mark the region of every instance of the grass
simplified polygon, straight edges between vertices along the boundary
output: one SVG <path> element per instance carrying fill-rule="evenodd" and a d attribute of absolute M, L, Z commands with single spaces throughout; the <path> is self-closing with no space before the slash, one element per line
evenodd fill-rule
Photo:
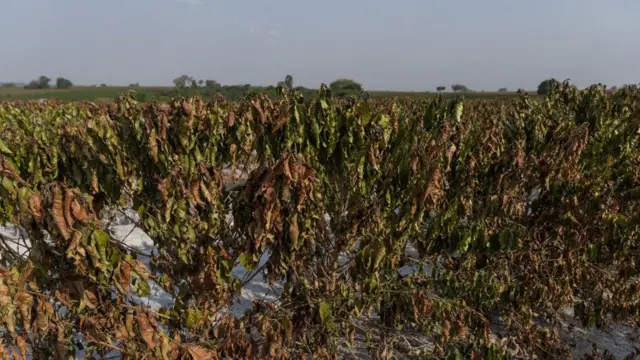
<path fill-rule="evenodd" d="M 0 100 L 23 100 L 46 99 L 54 99 L 64 101 L 112 101 L 120 94 L 129 90 L 135 90 L 139 95 L 142 100 L 150 100 L 155 96 L 161 98 L 163 93 L 169 90 L 170 87 L 90 87 L 79 86 L 68 89 L 29 89 L 5 87 L 0 87 Z"/>
<path fill-rule="evenodd" d="M 19 87 L 0 87 L 0 101 L 21 100 L 54 99 L 62 101 L 81 101 L 108 102 L 112 101 L 120 94 L 129 90 L 135 90 L 138 95 L 138 99 L 142 101 L 147 101 L 153 99 L 164 101 L 170 100 L 170 96 L 166 95 L 172 88 L 168 87 L 133 87 L 111 86 L 106 87 L 88 86 L 78 86 L 68 89 L 26 89 Z M 395 97 L 412 98 L 422 98 L 426 96 L 434 96 L 437 92 L 385 91 L 369 91 L 370 97 L 381 98 Z M 463 94 L 465 98 L 486 99 L 491 99 L 517 96 L 517 92 L 471 92 Z M 444 92 L 444 96 L 454 96 L 458 93 Z M 534 95 L 535 91 L 529 93 Z"/>

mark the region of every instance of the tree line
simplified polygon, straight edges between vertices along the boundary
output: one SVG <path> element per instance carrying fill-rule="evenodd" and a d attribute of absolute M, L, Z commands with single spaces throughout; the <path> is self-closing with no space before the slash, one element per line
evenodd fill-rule
<path fill-rule="evenodd" d="M 252 92 L 257 93 L 265 93 L 271 96 L 277 96 L 280 89 L 294 90 L 300 92 L 306 97 L 310 97 L 315 95 L 317 89 L 308 88 L 303 86 L 295 86 L 293 76 L 291 75 L 286 75 L 283 81 L 279 81 L 276 85 L 262 86 L 254 86 L 250 84 L 238 85 L 223 85 L 215 80 L 211 80 L 197 79 L 191 76 L 183 74 L 173 80 L 174 87 L 165 95 L 174 96 L 178 95 L 187 96 L 198 94 L 207 97 L 216 96 L 218 93 L 228 99 L 238 99 Z M 335 96 L 339 97 L 352 96 L 356 95 L 362 92 L 364 88 L 361 84 L 351 79 L 341 78 L 330 83 L 329 87 Z"/>
<path fill-rule="evenodd" d="M 24 86 L 25 89 L 48 89 L 52 87 L 50 83 L 51 79 L 46 76 L 40 76 L 39 78 L 31 81 Z M 61 77 L 57 77 L 55 84 L 55 88 L 62 89 L 67 89 L 73 87 L 73 83 L 68 79 Z"/>
<path fill-rule="evenodd" d="M 275 85 L 263 86 L 257 86 L 249 84 L 231 85 L 223 85 L 215 80 L 197 79 L 191 76 L 184 74 L 173 80 L 173 88 L 163 92 L 159 95 L 172 96 L 191 96 L 197 94 L 207 97 L 215 96 L 219 94 L 231 100 L 241 98 L 251 92 L 260 93 L 265 93 L 272 96 L 277 96 L 279 87 L 301 92 L 305 97 L 315 95 L 316 89 L 308 88 L 301 86 L 294 86 L 293 76 L 287 74 L 284 80 L 279 82 Z M 329 87 L 336 97 L 354 96 L 363 91 L 363 85 L 351 79 L 341 78 L 330 83 Z M 51 84 L 52 79 L 46 76 L 40 76 L 24 85 L 24 89 L 48 89 L 52 88 L 63 89 L 68 89 L 74 86 L 71 80 L 61 77 L 56 77 L 55 86 Z M 551 78 L 541 81 L 536 91 L 538 95 L 547 95 L 555 79 Z M 454 92 L 474 92 L 464 84 L 454 84 L 449 87 Z M 447 86 L 436 86 L 436 92 L 442 92 L 446 90 Z M 3 83 L 1 87 L 16 87 L 15 83 Z M 497 92 L 507 92 L 508 88 L 502 87 Z M 140 87 L 138 83 L 128 85 L 130 87 Z M 104 83 L 100 87 L 107 87 Z"/>

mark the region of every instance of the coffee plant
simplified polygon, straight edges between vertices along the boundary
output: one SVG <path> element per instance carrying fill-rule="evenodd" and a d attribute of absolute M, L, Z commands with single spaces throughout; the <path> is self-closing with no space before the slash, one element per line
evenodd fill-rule
<path fill-rule="evenodd" d="M 581 91 L 567 83 L 556 83 L 544 100 L 534 100 L 523 94 L 511 100 L 479 101 L 448 100 L 438 97 L 421 100 L 351 98 L 336 100 L 324 85 L 313 100 L 283 88 L 277 101 L 254 93 L 235 103 L 223 99 L 177 98 L 169 103 L 138 103 L 132 94 L 124 94 L 113 104 L 34 102 L 0 103 L 0 223 L 18 225 L 28 236 L 28 252 L 19 253 L 6 239 L 0 241 L 0 358 L 67 359 L 79 356 L 161 359 L 315 359 L 347 357 L 356 341 L 364 342 L 370 358 L 569 358 L 572 352 L 561 336 L 559 313 L 570 307 L 585 326 L 600 327 L 615 321 L 638 326 L 640 315 L 640 88 L 631 85 L 611 93 L 598 84 Z M 231 271 L 237 266 L 265 274 L 269 284 L 283 287 L 276 302 L 256 301 L 242 317 L 228 311 L 247 283 Z M 154 241 L 153 254 L 144 254 L 109 233 L 106 212 L 128 208 L 137 212 L 138 224 Z M 149 295 L 152 280 L 174 299 L 172 305 L 153 310 L 138 299 Z M 429 344 L 411 344 L 402 334 L 419 333 Z"/>

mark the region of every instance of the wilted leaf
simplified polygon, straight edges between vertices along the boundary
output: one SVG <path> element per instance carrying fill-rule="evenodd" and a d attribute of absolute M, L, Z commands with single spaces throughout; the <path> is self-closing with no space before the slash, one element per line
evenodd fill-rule
<path fill-rule="evenodd" d="M 188 352 L 191 356 L 193 360 L 214 360 L 214 357 L 211 351 L 207 350 L 207 349 L 197 345 L 189 344 L 185 346 Z"/>
<path fill-rule="evenodd" d="M 64 216 L 63 195 L 61 190 L 58 186 L 53 189 L 54 194 L 53 197 L 53 202 L 51 214 L 58 229 L 65 240 L 69 240 L 70 236 L 71 236 Z"/>
<path fill-rule="evenodd" d="M 154 329 L 147 313 L 143 312 L 139 312 L 136 318 L 140 334 L 149 349 L 155 349 L 156 345 L 154 339 L 155 329 Z"/>

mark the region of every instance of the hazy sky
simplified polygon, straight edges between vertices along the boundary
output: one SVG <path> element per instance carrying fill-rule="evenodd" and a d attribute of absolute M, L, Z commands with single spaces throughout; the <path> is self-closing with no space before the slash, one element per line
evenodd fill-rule
<path fill-rule="evenodd" d="M 248 0 L 0 0 L 0 81 L 28 81 L 41 75 L 66 77 L 78 84 L 118 84 L 165 85 L 184 72 L 200 79 L 214 79 L 224 84 L 275 84 L 289 73 L 298 85 L 313 87 L 340 77 L 354 78 L 368 89 L 432 90 L 439 85 L 464 84 L 475 90 L 495 90 L 500 87 L 533 89 L 546 77 L 569 78 L 580 86 L 598 82 L 614 85 L 640 82 L 640 0 Z"/>

